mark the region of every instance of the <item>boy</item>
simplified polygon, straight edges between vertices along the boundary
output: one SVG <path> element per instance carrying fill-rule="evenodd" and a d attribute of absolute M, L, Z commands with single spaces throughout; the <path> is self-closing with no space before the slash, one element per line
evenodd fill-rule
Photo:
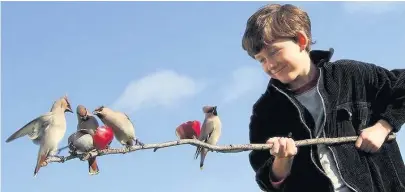
<path fill-rule="evenodd" d="M 341 60 L 330 62 L 334 50 L 325 51 L 317 50 L 311 51 L 311 24 L 307 13 L 291 4 L 283 5 L 273 4 L 261 8 L 249 18 L 242 42 L 244 50 L 253 58 L 260 62 L 264 70 L 271 78 L 266 91 L 254 105 L 250 125 L 250 142 L 274 144 L 270 151 L 252 151 L 249 156 L 250 163 L 256 174 L 256 180 L 261 189 L 265 191 L 304 192 L 321 191 L 349 192 L 405 192 L 405 167 L 396 141 L 386 141 L 387 136 L 398 131 L 405 121 L 405 69 L 399 69 L 391 71 L 375 65 L 352 60 Z M 359 136 L 356 142 L 328 146 L 318 145 L 297 148 L 293 141 L 321 137 L 333 137 Z"/>

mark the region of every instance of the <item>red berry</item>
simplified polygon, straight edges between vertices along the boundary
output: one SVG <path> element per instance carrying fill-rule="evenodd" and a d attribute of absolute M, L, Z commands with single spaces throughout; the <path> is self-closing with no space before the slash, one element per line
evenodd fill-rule
<path fill-rule="evenodd" d="M 112 141 L 114 137 L 113 129 L 107 126 L 101 126 L 97 128 L 95 133 L 93 136 L 93 142 L 96 149 L 101 150 L 106 148 Z"/>
<path fill-rule="evenodd" d="M 201 123 L 198 121 L 193 121 L 192 127 L 195 133 L 197 138 L 200 136 L 201 127 Z"/>
<path fill-rule="evenodd" d="M 176 128 L 176 134 L 179 139 L 193 139 L 193 137 L 194 137 L 198 138 L 200 134 L 200 122 L 196 120 L 192 121 L 188 121 L 183 123 Z"/>

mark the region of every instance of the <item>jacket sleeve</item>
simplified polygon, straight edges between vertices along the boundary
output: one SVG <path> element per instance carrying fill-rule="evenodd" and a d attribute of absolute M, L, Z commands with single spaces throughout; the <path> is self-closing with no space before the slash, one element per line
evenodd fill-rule
<path fill-rule="evenodd" d="M 373 65 L 375 64 L 356 62 L 358 63 L 357 68 L 359 69 L 365 83 L 367 91 L 367 98 L 370 98 L 372 100 L 371 105 L 374 114 L 373 114 L 376 119 L 381 119 L 387 121 L 393 128 L 392 132 L 398 132 L 403 124 L 405 123 L 405 69 L 399 69 L 389 70 L 379 66 Z"/>
<path fill-rule="evenodd" d="M 255 150 L 249 153 L 249 161 L 251 166 L 255 172 L 255 179 L 258 185 L 263 191 L 270 192 L 275 192 L 282 191 L 281 189 L 283 188 L 284 182 L 272 182 L 270 177 L 272 164 L 275 156 L 270 155 L 269 151 Z M 250 129 L 249 133 L 250 143 L 264 143 L 267 138 L 264 138 L 263 135 L 267 135 L 260 132 L 261 121 L 255 112 L 251 115 L 249 127 Z M 274 185 L 279 185 L 278 189 L 275 188 Z"/>

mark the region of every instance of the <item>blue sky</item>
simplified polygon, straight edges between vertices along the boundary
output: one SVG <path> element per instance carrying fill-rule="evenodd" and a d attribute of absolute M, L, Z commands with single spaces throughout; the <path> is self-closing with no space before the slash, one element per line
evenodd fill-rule
<path fill-rule="evenodd" d="M 1 133 L 2 159 L 2 188 L 4 192 L 20 191 L 41 192 L 47 191 L 70 192 L 74 187 L 76 192 L 86 192 L 91 189 L 99 192 L 116 191 L 137 191 L 197 192 L 220 191 L 258 191 L 248 159 L 248 152 L 234 154 L 208 153 L 204 171 L 199 170 L 199 161 L 193 159 L 195 148 L 191 146 L 183 146 L 161 149 L 154 153 L 151 149 L 123 155 L 112 155 L 99 158 L 100 174 L 92 177 L 87 174 L 87 163 L 76 159 L 62 164 L 53 163 L 41 169 L 37 177 L 32 178 L 38 147 L 26 138 L 21 138 L 11 143 L 5 143 L 6 138 L 30 120 L 47 111 L 55 99 L 67 94 L 74 110 L 79 103 L 91 109 L 102 104 L 128 113 L 135 123 L 137 136 L 145 143 L 163 142 L 176 139 L 174 132 L 176 126 L 187 120 L 203 120 L 201 106 L 209 104 L 217 105 L 223 124 L 223 132 L 219 144 L 236 144 L 248 143 L 248 124 L 252 105 L 264 90 L 269 78 L 261 71 L 259 63 L 251 59 L 241 48 L 241 37 L 244 31 L 246 19 L 266 2 L 120 2 L 42 2 L 38 3 L 16 2 L 2 2 L 2 33 L 2 129 Z M 296 4 L 308 11 L 313 24 L 313 37 L 317 42 L 313 49 L 335 48 L 334 60 L 346 58 L 372 62 L 390 69 L 404 67 L 405 59 L 405 20 L 405 3 L 376 3 L 300 2 Z M 75 130 L 77 121 L 74 114 L 67 114 L 68 135 Z M 67 134 L 60 145 L 64 146 L 67 142 Z M 404 139 L 405 134 L 401 131 L 398 140 Z M 405 145 L 401 142 L 400 147 L 404 154 Z M 114 139 L 113 147 L 119 146 Z"/>

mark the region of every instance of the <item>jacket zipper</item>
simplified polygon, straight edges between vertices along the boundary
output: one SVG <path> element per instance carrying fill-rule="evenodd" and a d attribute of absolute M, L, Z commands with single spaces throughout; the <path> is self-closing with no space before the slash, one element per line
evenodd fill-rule
<path fill-rule="evenodd" d="M 321 93 L 320 94 L 319 86 L 319 82 L 322 77 L 322 70 L 320 70 L 320 73 L 316 87 L 317 89 L 317 91 L 320 96 L 322 102 L 324 115 L 323 123 L 321 128 L 324 137 L 325 137 L 325 133 L 324 128 L 326 121 L 327 114 L 326 113 L 326 109 L 323 97 Z M 357 192 L 357 190 L 355 189 L 346 182 L 343 177 L 340 170 L 337 160 L 333 151 L 330 147 L 331 146 L 327 146 L 327 147 L 330 151 L 331 152 L 335 162 L 335 164 L 337 168 L 339 175 L 341 178 L 344 184 L 348 187 L 355 192 Z"/>
<path fill-rule="evenodd" d="M 302 113 L 299 107 L 295 102 L 295 101 L 290 98 L 287 94 L 275 86 L 273 84 L 272 86 L 276 89 L 281 93 L 285 95 L 294 105 L 298 110 L 301 122 L 303 123 L 307 130 L 310 136 L 310 139 L 312 139 L 312 135 L 310 130 L 306 123 L 305 122 L 302 116 Z M 310 154 L 311 160 L 315 166 L 318 170 L 319 171 L 329 180 L 331 184 L 333 183 L 329 177 L 323 172 L 321 168 L 319 168 L 317 164 L 315 162 L 313 154 L 312 145 L 310 148 Z M 332 189 L 330 185 L 329 188 L 332 192 L 333 191 L 333 187 Z"/>

